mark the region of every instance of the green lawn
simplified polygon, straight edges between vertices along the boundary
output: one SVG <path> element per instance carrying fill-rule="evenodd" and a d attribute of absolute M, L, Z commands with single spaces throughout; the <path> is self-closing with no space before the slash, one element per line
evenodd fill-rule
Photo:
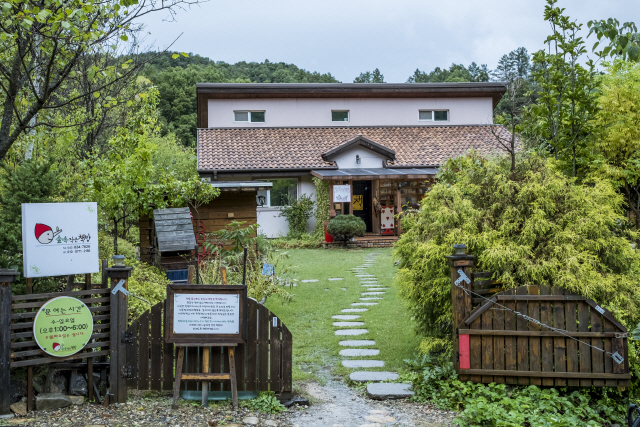
<path fill-rule="evenodd" d="M 294 275 L 298 285 L 290 290 L 294 295 L 293 301 L 286 302 L 273 297 L 267 300 L 266 306 L 283 321 L 293 334 L 293 380 L 300 381 L 312 379 L 324 380 L 330 375 L 346 375 L 352 371 L 340 365 L 343 358 L 338 354 L 342 347 L 337 343 L 344 339 L 372 339 L 376 341 L 376 348 L 380 350 L 380 355 L 366 358 L 385 361 L 385 367 L 376 370 L 402 371 L 404 359 L 411 358 L 419 343 L 411 317 L 393 285 L 393 277 L 397 268 L 393 265 L 391 249 L 328 250 L 322 249 L 297 249 L 287 251 L 290 256 L 288 263 L 298 268 Z M 367 254 L 372 252 L 380 253 L 374 266 L 368 268 L 367 273 L 376 275 L 381 287 L 389 287 L 382 300 L 370 301 L 380 303 L 363 313 L 340 313 L 341 309 L 351 308 L 350 303 L 360 302 L 361 293 L 366 289 L 360 286 L 359 281 L 349 269 L 361 265 Z M 365 327 L 369 333 L 355 337 L 335 336 L 332 315 L 351 314 L 362 315 L 354 321 L 365 321 Z M 305 279 L 319 279 L 318 283 L 300 283 Z M 335 277 L 344 277 L 342 281 L 327 281 Z"/>

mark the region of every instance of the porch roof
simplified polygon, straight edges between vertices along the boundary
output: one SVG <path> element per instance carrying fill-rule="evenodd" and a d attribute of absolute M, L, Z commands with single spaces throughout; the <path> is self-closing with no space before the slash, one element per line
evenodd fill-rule
<path fill-rule="evenodd" d="M 401 169 L 379 168 L 354 168 L 330 170 L 324 169 L 314 170 L 310 171 L 312 175 L 324 180 L 347 179 L 361 179 L 359 180 L 369 179 L 425 179 L 437 174 L 439 168 L 433 167 L 426 168 L 413 168 Z"/>

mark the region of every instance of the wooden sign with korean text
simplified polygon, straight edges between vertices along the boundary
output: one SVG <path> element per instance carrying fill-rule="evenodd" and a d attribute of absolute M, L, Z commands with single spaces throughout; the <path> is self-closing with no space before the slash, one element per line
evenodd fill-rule
<path fill-rule="evenodd" d="M 233 344 L 246 343 L 246 322 L 247 312 L 246 308 L 247 288 L 241 285 L 192 285 L 172 284 L 167 287 L 168 308 L 165 329 L 165 342 L 180 345 L 195 345 L 204 346 L 210 344 Z"/>

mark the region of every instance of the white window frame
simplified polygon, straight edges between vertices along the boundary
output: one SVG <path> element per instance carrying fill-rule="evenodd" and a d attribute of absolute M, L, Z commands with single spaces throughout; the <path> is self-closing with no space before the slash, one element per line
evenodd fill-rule
<path fill-rule="evenodd" d="M 233 122 L 236 123 L 266 123 L 266 110 L 233 110 Z M 265 121 L 263 122 L 252 122 L 251 119 L 251 114 L 255 112 L 258 112 L 265 113 Z M 236 118 L 236 113 L 244 113 L 244 112 L 248 113 L 248 120 L 246 121 L 237 121 Z"/>
<path fill-rule="evenodd" d="M 331 110 L 331 122 L 334 123 L 341 123 L 350 122 L 350 110 L 346 110 L 341 109 L 337 110 Z M 347 120 L 339 121 L 334 121 L 333 118 L 333 113 L 336 112 L 347 112 Z"/>
<path fill-rule="evenodd" d="M 446 109 L 419 109 L 418 121 L 423 122 L 449 122 L 450 120 L 450 110 Z M 435 114 L 433 114 L 437 111 L 446 111 L 447 113 L 447 120 L 435 120 Z M 431 112 L 431 119 L 420 119 L 420 113 L 424 113 L 422 112 Z"/>

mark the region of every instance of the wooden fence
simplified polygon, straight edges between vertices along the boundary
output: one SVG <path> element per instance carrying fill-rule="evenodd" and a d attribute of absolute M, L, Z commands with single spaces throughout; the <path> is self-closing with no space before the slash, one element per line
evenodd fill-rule
<path fill-rule="evenodd" d="M 269 310 L 252 299 L 248 299 L 248 330 L 247 343 L 238 345 L 235 351 L 236 370 L 238 383 L 238 391 L 273 391 L 279 394 L 292 392 L 292 335 L 284 324 Z M 140 390 L 173 390 L 175 353 L 173 344 L 164 343 L 163 329 L 165 322 L 165 301 L 155 305 L 131 324 L 126 333 L 126 357 L 127 387 Z M 227 347 L 210 347 L 209 373 L 222 373 L 229 372 Z M 186 349 L 184 372 L 202 373 L 202 348 L 191 347 Z M 209 391 L 230 391 L 230 381 L 209 381 Z M 193 391 L 200 390 L 200 382 L 189 381 L 182 383 L 182 390 Z"/>
<path fill-rule="evenodd" d="M 461 380 L 482 383 L 497 383 L 551 386 L 628 386 L 630 378 L 628 360 L 627 330 L 609 311 L 587 298 L 556 287 L 540 286 L 523 286 L 504 291 L 498 283 L 490 279 L 492 273 L 472 272 L 475 258 L 460 252 L 449 258 L 452 276 L 453 338 L 456 355 L 454 363 Z"/>
<path fill-rule="evenodd" d="M 33 377 L 33 366 L 44 364 L 63 365 L 72 369 L 79 367 L 68 361 L 81 362 L 81 359 L 87 359 L 86 363 L 89 399 L 93 398 L 94 389 L 93 384 L 93 361 L 97 358 L 105 359 L 110 354 L 111 342 L 111 320 L 112 298 L 108 284 L 108 279 L 105 273 L 100 284 L 92 284 L 90 275 L 84 275 L 84 282 L 74 282 L 74 276 L 70 276 L 65 291 L 60 292 L 32 294 L 32 279 L 27 279 L 26 295 L 12 295 L 10 301 L 10 369 L 27 367 L 27 402 L 28 410 L 32 410 L 34 406 Z M 86 304 L 93 316 L 93 332 L 88 343 L 81 352 L 67 357 L 52 357 L 40 349 L 33 336 L 33 323 L 39 308 L 49 300 L 60 296 L 67 296 L 76 298 Z M 103 261 L 103 271 L 106 271 L 106 261 Z"/>

